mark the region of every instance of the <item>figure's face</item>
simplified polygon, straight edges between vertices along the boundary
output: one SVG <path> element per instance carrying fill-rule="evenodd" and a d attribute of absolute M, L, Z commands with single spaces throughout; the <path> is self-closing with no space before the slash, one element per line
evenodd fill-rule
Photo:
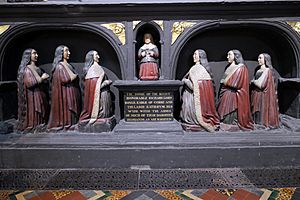
<path fill-rule="evenodd" d="M 229 63 L 233 63 L 234 61 L 234 55 L 233 51 L 229 51 L 227 55 L 227 58 Z"/>
<path fill-rule="evenodd" d="M 195 63 L 200 61 L 200 58 L 199 51 L 195 51 L 193 55 L 193 59 Z"/>
<path fill-rule="evenodd" d="M 96 61 L 98 64 L 99 60 L 100 56 L 99 56 L 98 52 L 94 51 L 93 59 L 95 63 Z"/>
<path fill-rule="evenodd" d="M 260 66 L 265 64 L 265 61 L 263 53 L 262 55 L 261 53 L 258 57 L 258 62 Z"/>
<path fill-rule="evenodd" d="M 64 59 L 68 60 L 71 53 L 70 52 L 68 47 L 64 47 L 63 54 Z"/>
<path fill-rule="evenodd" d="M 38 56 L 37 51 L 33 49 L 31 53 L 31 61 L 36 62 L 38 58 Z"/>
<path fill-rule="evenodd" d="M 151 39 L 149 38 L 145 38 L 145 43 L 147 44 L 151 43 Z"/>

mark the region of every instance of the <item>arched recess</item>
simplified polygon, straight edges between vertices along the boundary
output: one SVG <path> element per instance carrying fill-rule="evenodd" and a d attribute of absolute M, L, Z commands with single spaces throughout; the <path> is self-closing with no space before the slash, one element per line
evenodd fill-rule
<path fill-rule="evenodd" d="M 291 29 L 287 24 L 278 22 L 262 21 L 245 21 L 223 22 L 215 21 L 206 23 L 199 24 L 183 34 L 180 40 L 175 43 L 173 47 L 173 52 L 171 58 L 171 66 L 174 66 L 172 77 L 180 79 L 192 64 L 192 57 L 194 50 L 201 48 L 207 51 L 209 61 L 214 65 L 214 62 L 221 62 L 226 61 L 226 55 L 228 50 L 233 49 L 240 49 L 246 61 L 252 61 L 256 62 L 258 54 L 262 52 L 268 52 L 272 57 L 273 64 L 282 77 L 299 77 L 300 55 L 299 37 L 296 32 Z"/>
<path fill-rule="evenodd" d="M 162 43 L 161 38 L 163 38 L 163 33 L 161 28 L 154 22 L 140 22 L 135 28 L 133 33 L 135 40 L 134 51 L 133 51 L 135 54 L 135 68 L 134 68 L 136 72 L 135 74 L 138 79 L 139 75 L 139 69 L 138 52 L 139 48 L 144 44 L 143 38 L 145 33 L 149 33 L 152 35 L 154 42 L 155 45 L 157 46 L 160 53 L 159 62 L 159 66 L 161 66 L 161 55 Z"/>
<path fill-rule="evenodd" d="M 95 50 L 99 52 L 100 58 L 100 65 L 102 65 L 110 80 L 114 80 L 123 79 L 125 64 L 125 56 L 121 49 L 119 42 L 116 36 L 108 30 L 100 25 L 84 24 L 45 23 L 25 23 L 14 26 L 3 34 L 0 41 L 0 63 L 1 73 L 0 75 L 1 81 L 16 81 L 18 67 L 20 63 L 23 51 L 27 48 L 33 48 L 37 50 L 39 56 L 37 64 L 48 73 L 51 74 L 51 71 L 54 54 L 56 47 L 62 44 L 68 46 L 71 53 L 69 62 L 74 66 L 79 75 L 81 75 L 86 53 L 90 50 Z M 119 105 L 118 99 L 118 92 L 116 88 L 112 87 L 111 89 L 115 96 L 115 105 Z M 115 113 L 118 120 L 120 115 L 118 106 L 115 106 Z M 16 109 L 12 108 L 10 112 L 17 113 Z"/>
<path fill-rule="evenodd" d="M 219 82 L 223 74 L 225 66 L 227 65 L 227 52 L 231 49 L 239 49 L 242 53 L 245 61 L 249 69 L 250 80 L 253 77 L 254 71 L 257 66 L 257 58 L 260 53 L 265 52 L 271 55 L 274 68 L 278 71 L 281 77 L 289 78 L 290 77 L 300 77 L 299 71 L 300 61 L 300 37 L 290 26 L 285 23 L 281 22 L 259 21 L 253 20 L 251 21 L 225 21 L 227 22 L 213 21 L 200 24 L 193 27 L 188 31 L 184 33 L 180 39 L 174 44 L 171 59 L 171 66 L 173 66 L 173 72 L 172 77 L 180 80 L 186 73 L 193 64 L 192 56 L 195 50 L 201 48 L 207 52 L 209 62 L 213 73 L 217 92 L 219 88 Z M 289 104 L 298 97 L 294 95 L 287 98 L 291 100 L 280 101 L 284 96 L 282 92 L 279 98 L 281 112 L 285 113 L 289 108 Z"/>
<path fill-rule="evenodd" d="M 102 27 L 88 24 L 41 24 L 31 23 L 33 24 L 22 24 L 14 27 L 8 31 L 2 38 L 0 45 L 0 53 L 1 81 L 15 80 L 17 71 L 23 52 L 26 48 L 35 48 L 39 54 L 39 59 L 38 63 L 40 66 L 52 64 L 55 48 L 62 43 L 69 47 L 71 52 L 70 63 L 75 63 L 76 66 L 84 63 L 85 55 L 88 51 L 93 49 L 98 51 L 100 56 L 100 64 L 110 70 L 115 75 L 117 79 L 123 79 L 123 71 L 125 63 L 124 58 L 125 57 L 113 35 L 109 33 L 109 31 Z M 78 68 L 80 74 L 80 67 L 79 69 Z"/>

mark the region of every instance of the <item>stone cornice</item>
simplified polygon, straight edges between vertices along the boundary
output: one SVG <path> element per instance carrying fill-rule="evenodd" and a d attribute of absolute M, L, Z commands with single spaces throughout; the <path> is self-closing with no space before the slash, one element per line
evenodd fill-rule
<path fill-rule="evenodd" d="M 145 20 L 165 20 L 172 19 L 176 20 L 181 19 L 181 20 L 210 19 L 229 19 L 270 18 L 300 18 L 300 1 L 259 1 L 261 0 L 251 1 L 247 0 L 241 1 L 182 1 L 182 3 L 173 2 L 169 3 L 155 1 L 146 3 L 115 3 L 105 4 L 105 2 L 93 1 L 55 1 L 20 3 L 0 3 L 0 19 L 2 22 L 11 21 L 60 21 L 100 21 Z"/>

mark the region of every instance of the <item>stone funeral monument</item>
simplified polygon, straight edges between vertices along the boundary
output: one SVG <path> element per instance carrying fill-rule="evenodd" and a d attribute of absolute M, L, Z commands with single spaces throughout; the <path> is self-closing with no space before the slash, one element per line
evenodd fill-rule
<path fill-rule="evenodd" d="M 0 5 L 0 190 L 53 189 L 115 189 L 134 190 L 191 188 L 195 189 L 251 187 L 264 188 L 300 187 L 300 4 L 299 0 L 148 0 L 125 1 L 63 0 L 1 0 Z"/>

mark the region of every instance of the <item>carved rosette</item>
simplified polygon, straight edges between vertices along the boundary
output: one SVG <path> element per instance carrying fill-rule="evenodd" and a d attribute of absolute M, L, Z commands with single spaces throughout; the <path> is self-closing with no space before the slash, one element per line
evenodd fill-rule
<path fill-rule="evenodd" d="M 4 33 L 5 31 L 9 29 L 10 25 L 1 25 L 0 28 L 0 35 Z"/>
<path fill-rule="evenodd" d="M 300 34 L 300 22 L 286 22 L 299 34 Z"/>
<path fill-rule="evenodd" d="M 107 24 L 102 24 L 100 25 L 112 31 L 118 38 L 122 44 L 123 46 L 126 42 L 125 27 L 125 25 L 121 23 L 111 23 Z"/>
<path fill-rule="evenodd" d="M 185 30 L 185 29 L 193 26 L 197 23 L 193 22 L 182 21 L 180 22 L 175 22 L 173 23 L 172 32 L 172 44 L 174 44 L 174 43 L 177 39 Z"/>

